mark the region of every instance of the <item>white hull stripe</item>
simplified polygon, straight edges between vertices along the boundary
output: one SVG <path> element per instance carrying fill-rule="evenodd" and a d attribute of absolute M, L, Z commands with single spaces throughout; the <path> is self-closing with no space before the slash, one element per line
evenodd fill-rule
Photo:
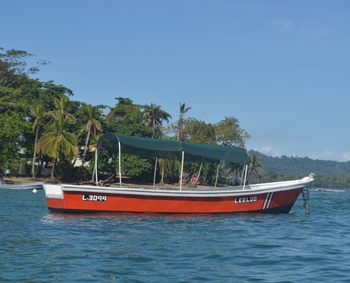
<path fill-rule="evenodd" d="M 264 202 L 262 210 L 263 209 L 268 209 L 269 207 L 274 193 L 272 192 L 269 193 L 268 192 L 265 198 L 265 201 Z"/>

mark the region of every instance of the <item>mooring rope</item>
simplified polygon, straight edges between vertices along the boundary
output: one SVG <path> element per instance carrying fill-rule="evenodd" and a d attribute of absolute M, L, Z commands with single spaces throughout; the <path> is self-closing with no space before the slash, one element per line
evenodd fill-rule
<path fill-rule="evenodd" d="M 310 215 L 310 211 L 309 196 L 309 188 L 304 188 L 304 190 L 302 192 L 304 203 L 304 213 Z"/>

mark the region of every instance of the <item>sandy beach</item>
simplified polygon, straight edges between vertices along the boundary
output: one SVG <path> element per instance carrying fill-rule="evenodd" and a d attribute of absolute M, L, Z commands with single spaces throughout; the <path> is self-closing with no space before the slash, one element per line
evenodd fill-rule
<path fill-rule="evenodd" d="M 36 178 L 28 177 L 4 177 L 2 180 L 6 181 L 7 184 L 24 184 L 36 182 L 45 182 L 49 184 L 58 184 L 62 183 L 79 184 L 79 182 L 62 182 L 57 179 L 52 179 L 49 177 Z M 139 184 L 126 182 L 122 182 L 125 187 L 151 187 L 154 185 L 150 184 Z M 174 185 L 164 184 L 160 186 L 163 187 L 174 187 Z M 115 184 L 111 184 L 112 187 Z M 156 185 L 159 186 L 159 184 Z"/>
<path fill-rule="evenodd" d="M 23 184 L 35 182 L 43 182 L 55 184 L 60 182 L 56 179 L 52 179 L 48 177 L 44 178 L 40 178 L 24 177 L 4 177 L 1 179 L 7 182 L 5 183 L 12 184 Z"/>

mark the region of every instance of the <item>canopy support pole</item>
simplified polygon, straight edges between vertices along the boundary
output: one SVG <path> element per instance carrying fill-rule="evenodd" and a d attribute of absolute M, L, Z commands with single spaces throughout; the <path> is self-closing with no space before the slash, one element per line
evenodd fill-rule
<path fill-rule="evenodd" d="M 195 181 L 199 182 L 200 178 L 199 180 L 200 176 L 202 167 L 203 163 L 203 161 L 200 166 L 199 171 L 197 175 L 197 180 Z"/>
<path fill-rule="evenodd" d="M 181 165 L 180 180 L 180 192 L 182 189 L 182 184 L 183 174 L 184 160 L 184 151 L 182 151 L 182 160 Z"/>
<path fill-rule="evenodd" d="M 217 182 L 219 170 L 220 164 L 220 162 L 217 167 L 217 170 L 215 184 L 215 189 L 217 186 Z"/>
<path fill-rule="evenodd" d="M 98 186 L 98 171 L 97 167 L 98 168 L 97 164 L 98 158 L 98 150 L 96 147 L 95 154 L 95 166 L 94 170 L 95 172 L 95 176 L 96 186 Z"/>
<path fill-rule="evenodd" d="M 157 165 L 157 158 L 156 156 L 155 163 L 154 177 L 153 180 L 153 189 L 155 189 L 155 181 L 156 177 Z"/>
<path fill-rule="evenodd" d="M 121 145 L 119 139 L 118 141 L 118 160 L 119 158 L 118 162 L 119 170 L 118 169 L 119 179 L 120 187 L 122 186 L 121 171 Z"/>
<path fill-rule="evenodd" d="M 245 165 L 244 180 L 243 187 L 243 191 L 245 188 L 247 175 L 248 167 L 248 165 Z"/>

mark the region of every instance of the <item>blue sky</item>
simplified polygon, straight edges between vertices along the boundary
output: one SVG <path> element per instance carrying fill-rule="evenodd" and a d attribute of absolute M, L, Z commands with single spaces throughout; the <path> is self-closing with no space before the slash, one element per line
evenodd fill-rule
<path fill-rule="evenodd" d="M 227 117 L 238 118 L 241 127 L 252 136 L 247 143 L 247 147 L 272 156 L 293 156 L 342 161 L 350 161 L 350 92 L 350 1 L 309 1 L 287 0 L 283 1 L 185 0 L 172 1 L 160 0 L 131 0 L 127 1 L 107 0 L 1 0 L 1 45 L 5 50 L 18 49 L 35 54 L 36 58 L 51 61 L 51 65 L 43 66 L 35 77 L 43 81 L 52 80 L 69 88 L 75 93 L 72 99 L 96 105 L 103 104 L 114 106 L 117 102 L 114 97 L 126 97 L 138 104 L 155 103 L 171 114 L 173 123 L 179 116 L 179 102 L 194 108 L 187 115 L 209 123 L 216 123 Z"/>

